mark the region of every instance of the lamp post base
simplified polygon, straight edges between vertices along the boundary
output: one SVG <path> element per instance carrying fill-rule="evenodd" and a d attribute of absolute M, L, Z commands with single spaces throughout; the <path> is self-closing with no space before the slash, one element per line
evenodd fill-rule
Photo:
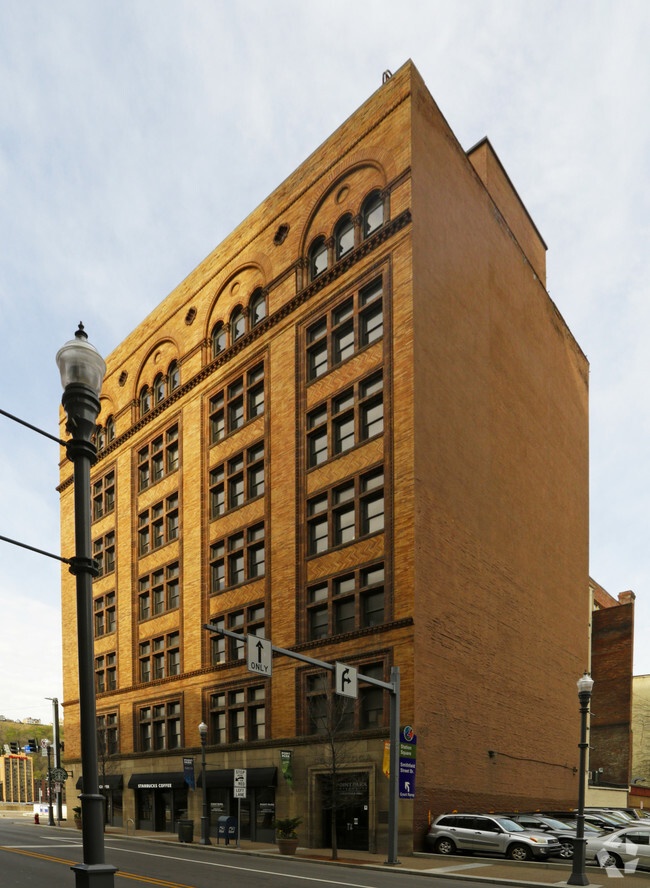
<path fill-rule="evenodd" d="M 99 864 L 89 865 L 81 863 L 70 867 L 75 874 L 75 884 L 76 888 L 113 888 L 114 884 L 114 875 L 117 871 L 117 868 L 108 864 Z"/>
<path fill-rule="evenodd" d="M 586 886 L 590 884 L 588 879 L 585 873 L 572 873 L 567 880 L 567 885 L 573 885 Z"/>
<path fill-rule="evenodd" d="M 205 845 L 212 845 L 209 836 L 209 818 L 202 815 L 201 820 L 201 836 L 198 844 Z"/>

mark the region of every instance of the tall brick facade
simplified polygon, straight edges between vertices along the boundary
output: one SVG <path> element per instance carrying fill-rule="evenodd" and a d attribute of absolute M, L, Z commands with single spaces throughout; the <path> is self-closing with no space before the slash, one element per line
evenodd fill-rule
<path fill-rule="evenodd" d="M 400 847 L 420 846 L 430 811 L 572 805 L 577 797 L 575 681 L 588 659 L 588 497 L 587 362 L 545 289 L 545 246 L 487 139 L 467 154 L 458 143 L 411 63 L 407 64 L 360 108 L 171 293 L 107 359 L 93 488 L 95 554 L 103 568 L 94 585 L 99 730 L 115 822 L 133 817 L 139 827 L 173 829 L 180 816 L 200 817 L 200 793 L 183 784 L 182 757 L 199 757 L 198 722 L 207 722 L 210 805 L 213 816 L 232 810 L 232 768 L 247 767 L 250 790 L 243 827 L 254 840 L 272 838 L 272 816 L 306 815 L 301 840 L 317 846 L 328 842 L 328 771 L 321 733 L 328 703 L 320 675 L 287 657 L 275 657 L 270 681 L 249 674 L 237 646 L 217 641 L 202 626 L 210 619 L 236 631 L 264 633 L 275 645 L 330 662 L 340 660 L 387 681 L 391 666 L 400 666 L 401 722 L 417 730 L 416 798 L 399 802 Z M 345 715 L 339 738 L 347 795 L 339 816 L 340 840 L 356 847 L 385 848 L 388 783 L 381 769 L 388 733 L 388 701 L 367 689 Z M 62 574 L 64 687 L 68 768 L 79 755 L 74 582 Z M 73 550 L 71 466 L 61 456 L 62 551 Z M 292 783 L 280 771 L 280 751 L 292 753 Z"/>

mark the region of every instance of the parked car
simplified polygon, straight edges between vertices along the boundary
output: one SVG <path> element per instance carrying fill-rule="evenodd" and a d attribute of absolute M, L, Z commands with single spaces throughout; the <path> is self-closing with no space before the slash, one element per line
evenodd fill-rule
<path fill-rule="evenodd" d="M 558 839 L 562 848 L 562 852 L 560 856 L 565 859 L 572 859 L 574 852 L 574 840 L 576 837 L 576 829 L 557 819 L 542 815 L 536 814 L 514 814 L 508 816 L 514 821 L 519 824 L 525 829 L 531 831 L 539 831 L 553 835 Z"/>
<path fill-rule="evenodd" d="M 480 852 L 484 854 L 494 854 L 515 860 L 545 859 L 562 856 L 561 844 L 555 836 L 529 831 L 509 818 L 498 815 L 456 814 L 447 814 L 438 816 L 431 826 L 426 838 L 427 844 L 434 852 L 447 855 L 462 851 Z"/>
<path fill-rule="evenodd" d="M 632 825 L 598 837 L 590 837 L 586 843 L 585 859 L 589 862 L 595 861 L 601 866 L 614 866 L 622 869 L 627 861 L 638 860 L 638 866 L 642 868 L 650 868 L 650 828 L 640 825 Z"/>
<path fill-rule="evenodd" d="M 604 812 L 585 811 L 584 818 L 585 826 L 589 825 L 594 827 L 603 831 L 612 831 L 619 828 L 624 825 L 619 819 L 603 813 Z M 549 816 L 571 824 L 574 827 L 576 823 L 577 811 L 553 811 L 547 810 L 542 812 L 545 816 Z"/>

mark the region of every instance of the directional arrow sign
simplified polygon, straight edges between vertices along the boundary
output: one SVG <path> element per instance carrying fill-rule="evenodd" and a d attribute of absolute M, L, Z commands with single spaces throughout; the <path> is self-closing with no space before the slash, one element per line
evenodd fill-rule
<path fill-rule="evenodd" d="M 262 676 L 270 677 L 272 673 L 272 644 L 270 640 L 250 634 L 247 637 L 247 666 L 248 670 Z"/>
<path fill-rule="evenodd" d="M 353 698 L 357 698 L 358 694 L 358 676 L 357 669 L 342 663 L 336 661 L 335 666 L 335 690 L 337 694 Z"/>

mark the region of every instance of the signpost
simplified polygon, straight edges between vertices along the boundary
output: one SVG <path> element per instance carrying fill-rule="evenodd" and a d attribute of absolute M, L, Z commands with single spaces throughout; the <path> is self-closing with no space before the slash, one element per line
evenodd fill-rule
<path fill-rule="evenodd" d="M 400 798 L 411 799 L 415 799 L 416 757 L 416 742 L 417 740 L 415 732 L 411 726 L 405 726 L 400 733 L 399 779 L 399 794 Z"/>
<path fill-rule="evenodd" d="M 241 816 L 241 799 L 246 797 L 247 787 L 247 773 L 246 769 L 234 769 L 234 797 L 237 798 L 238 804 L 237 842 L 236 847 L 240 848 Z"/>
<path fill-rule="evenodd" d="M 390 696 L 390 760 L 388 822 L 388 849 L 386 865 L 396 865 L 400 863 L 397 857 L 398 838 L 399 764 L 399 750 L 400 676 L 399 667 L 395 666 L 391 667 L 390 681 L 386 682 L 360 673 L 353 667 L 338 662 L 334 664 L 319 660 L 300 653 L 275 646 L 269 640 L 256 636 L 237 633 L 208 622 L 203 627 L 211 632 L 233 638 L 239 642 L 246 644 L 248 670 L 260 675 L 271 676 L 271 660 L 273 652 L 286 656 L 335 673 L 335 691 L 344 696 L 357 697 L 359 681 L 387 690 Z M 235 779 L 235 797 L 242 798 L 236 794 L 237 784 Z M 237 841 L 239 847 L 239 828 Z"/>

